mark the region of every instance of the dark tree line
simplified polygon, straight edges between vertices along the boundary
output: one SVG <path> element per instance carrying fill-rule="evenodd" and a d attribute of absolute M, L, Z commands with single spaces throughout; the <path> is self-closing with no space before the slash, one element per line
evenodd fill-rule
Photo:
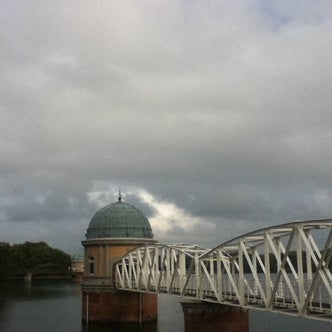
<path fill-rule="evenodd" d="M 44 242 L 40 242 L 34 243 L 30 242 L 26 242 L 23 244 L 17 244 L 11 245 L 7 243 L 0 243 L 0 277 L 19 277 L 30 273 L 36 275 L 58 274 L 60 273 L 64 274 L 68 272 L 68 268 L 71 263 L 71 259 L 69 255 L 62 251 L 51 247 Z"/>

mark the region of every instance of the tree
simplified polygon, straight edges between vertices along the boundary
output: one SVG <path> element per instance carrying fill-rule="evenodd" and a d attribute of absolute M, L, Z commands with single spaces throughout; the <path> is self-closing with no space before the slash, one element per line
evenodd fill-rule
<path fill-rule="evenodd" d="M 71 263 L 71 259 L 69 255 L 58 249 L 52 248 L 44 242 L 40 242 L 34 243 L 30 242 L 26 242 L 23 244 L 16 244 L 12 246 L 6 243 L 0 246 L 0 276 L 4 277 L 8 276 L 23 275 L 30 273 L 36 273 L 47 266 L 47 273 L 52 273 L 62 271 L 67 271 L 68 267 Z"/>

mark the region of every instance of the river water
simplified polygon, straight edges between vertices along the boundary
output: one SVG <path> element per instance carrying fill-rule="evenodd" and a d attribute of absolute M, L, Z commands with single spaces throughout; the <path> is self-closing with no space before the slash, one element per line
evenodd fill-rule
<path fill-rule="evenodd" d="M 20 281 L 10 282 L 0 281 L 0 332 L 8 332 L 79 332 L 133 332 L 137 331 L 148 332 L 184 332 L 184 326 L 182 308 L 179 302 L 180 298 L 175 296 L 159 294 L 159 315 L 157 325 L 141 326 L 134 326 L 123 328 L 119 327 L 113 328 L 103 326 L 81 325 L 81 292 L 80 285 L 74 282 L 62 281 L 53 282 L 47 281 L 33 281 L 30 285 Z M 327 332 L 332 331 L 332 322 L 326 322 L 261 311 L 250 310 L 249 318 L 250 324 L 250 332 L 269 332 L 292 331 L 310 332 L 314 331 Z"/>

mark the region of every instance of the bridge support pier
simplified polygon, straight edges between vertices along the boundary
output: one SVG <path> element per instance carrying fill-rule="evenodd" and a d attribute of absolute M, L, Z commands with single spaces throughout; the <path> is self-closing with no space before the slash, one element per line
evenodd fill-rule
<path fill-rule="evenodd" d="M 184 312 L 185 328 L 185 332 L 208 332 L 212 331 L 217 332 L 249 332 L 249 320 L 248 309 L 244 309 L 239 307 L 213 303 L 205 302 L 197 300 L 182 300 L 181 303 Z"/>
<path fill-rule="evenodd" d="M 122 323 L 141 323 L 157 321 L 157 295 L 148 293 L 131 292 L 119 291 L 113 288 L 103 289 L 88 289 L 84 286 L 82 297 L 82 319 L 84 322 L 91 323 L 117 324 Z"/>

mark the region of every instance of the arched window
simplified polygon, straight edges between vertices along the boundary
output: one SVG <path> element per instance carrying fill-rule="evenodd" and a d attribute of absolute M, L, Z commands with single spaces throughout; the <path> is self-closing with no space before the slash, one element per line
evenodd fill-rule
<path fill-rule="evenodd" d="M 95 265 L 94 258 L 95 257 L 91 256 L 90 255 L 88 263 L 89 267 L 89 274 L 94 274 L 95 272 Z"/>

